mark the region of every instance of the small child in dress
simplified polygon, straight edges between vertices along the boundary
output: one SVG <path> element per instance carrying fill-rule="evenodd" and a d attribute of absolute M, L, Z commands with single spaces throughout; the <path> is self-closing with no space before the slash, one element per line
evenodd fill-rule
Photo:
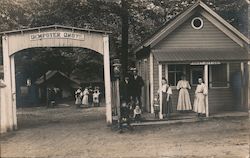
<path fill-rule="evenodd" d="M 130 114 L 131 118 L 133 117 L 134 113 L 135 103 L 132 97 L 131 97 L 129 102 L 128 105 L 128 106 L 130 110 Z"/>
<path fill-rule="evenodd" d="M 153 103 L 154 110 L 155 118 L 159 118 L 160 106 L 158 97 L 155 97 L 154 100 L 154 105 Z"/>
<path fill-rule="evenodd" d="M 100 106 L 99 97 L 100 93 L 99 90 L 95 90 L 93 94 L 93 99 L 94 107 L 99 107 Z"/>
<path fill-rule="evenodd" d="M 135 122 L 140 122 L 141 120 L 141 114 L 142 112 L 139 106 L 140 105 L 136 105 L 135 109 L 134 110 L 134 118 Z"/>

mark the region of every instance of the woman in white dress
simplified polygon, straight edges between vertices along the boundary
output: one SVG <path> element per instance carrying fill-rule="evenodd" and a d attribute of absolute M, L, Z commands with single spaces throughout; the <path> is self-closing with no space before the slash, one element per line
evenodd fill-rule
<path fill-rule="evenodd" d="M 81 103 L 81 95 L 82 91 L 81 88 L 78 88 L 75 92 L 75 103 L 76 105 L 80 105 Z"/>
<path fill-rule="evenodd" d="M 88 105 L 88 97 L 89 93 L 88 88 L 84 88 L 86 89 L 82 92 L 83 99 L 82 100 L 82 104 L 84 105 Z"/>
<path fill-rule="evenodd" d="M 191 89 L 190 85 L 188 81 L 186 81 L 184 74 L 182 77 L 182 80 L 178 81 L 177 86 L 177 90 L 179 90 L 179 94 L 177 106 L 177 110 L 180 111 L 185 111 L 192 110 L 191 102 L 190 100 L 190 96 L 188 90 L 189 89 Z"/>
<path fill-rule="evenodd" d="M 202 78 L 199 78 L 198 80 L 199 84 L 197 86 L 195 93 L 195 97 L 193 110 L 198 114 L 198 117 L 202 116 L 201 115 L 206 113 L 206 101 L 205 97 L 208 93 L 207 87 L 206 86 L 203 82 Z"/>

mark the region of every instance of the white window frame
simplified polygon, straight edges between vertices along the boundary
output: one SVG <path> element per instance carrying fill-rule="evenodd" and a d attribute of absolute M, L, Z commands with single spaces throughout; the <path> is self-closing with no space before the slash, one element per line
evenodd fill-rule
<path fill-rule="evenodd" d="M 212 71 L 212 66 L 214 65 L 209 66 L 209 87 L 212 89 L 217 89 L 230 88 L 230 82 L 229 84 L 230 80 L 230 64 L 228 63 L 223 63 L 221 64 L 226 64 L 227 70 L 227 86 L 221 87 L 213 87 L 212 80 L 212 74 L 213 76 Z"/>

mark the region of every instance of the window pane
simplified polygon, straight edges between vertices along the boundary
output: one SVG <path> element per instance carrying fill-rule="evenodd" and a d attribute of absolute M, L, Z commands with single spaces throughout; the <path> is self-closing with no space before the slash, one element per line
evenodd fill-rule
<path fill-rule="evenodd" d="M 198 78 L 203 78 L 203 69 L 194 69 L 196 70 L 192 70 L 192 84 L 198 84 Z"/>
<path fill-rule="evenodd" d="M 168 65 L 168 71 L 175 71 L 175 65 Z"/>
<path fill-rule="evenodd" d="M 170 81 L 168 81 L 171 86 L 175 86 L 176 82 L 175 84 L 175 73 L 169 73 L 168 76 L 168 80 Z"/>
<path fill-rule="evenodd" d="M 180 79 L 181 81 L 181 76 L 184 74 L 181 72 L 177 72 L 176 75 L 176 81 L 177 83 Z"/>
<path fill-rule="evenodd" d="M 227 85 L 227 66 L 226 64 L 222 64 L 220 65 L 215 65 L 211 66 L 212 74 L 212 87 L 226 87 Z"/>
<path fill-rule="evenodd" d="M 176 65 L 176 71 L 181 72 L 183 72 L 184 66 L 185 65 Z"/>

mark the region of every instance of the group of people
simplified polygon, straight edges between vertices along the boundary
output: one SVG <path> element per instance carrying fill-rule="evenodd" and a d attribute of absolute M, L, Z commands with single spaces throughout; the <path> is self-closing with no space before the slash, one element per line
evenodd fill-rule
<path fill-rule="evenodd" d="M 101 95 L 99 88 L 100 87 L 95 87 L 94 91 L 92 88 L 93 87 L 86 87 L 83 91 L 80 86 L 75 92 L 75 104 L 79 107 L 83 106 L 82 105 L 86 107 L 92 107 L 90 106 L 99 107 L 100 105 L 100 93 Z"/>
<path fill-rule="evenodd" d="M 131 75 L 128 75 L 123 78 L 125 79 L 121 81 L 120 86 L 120 95 L 121 99 L 120 118 L 119 123 L 120 121 L 120 129 L 122 132 L 123 128 L 124 123 L 125 124 L 129 127 L 130 127 L 130 121 L 132 120 L 135 122 L 139 123 L 141 120 L 142 109 L 141 96 L 141 90 L 144 85 L 144 82 L 141 76 L 139 76 L 137 71 L 138 70 L 134 69 Z"/>
<path fill-rule="evenodd" d="M 203 79 L 201 78 L 198 79 L 198 84 L 196 88 L 194 102 L 193 107 L 191 104 L 190 98 L 189 94 L 188 89 L 192 89 L 189 83 L 185 78 L 185 75 L 183 75 L 181 80 L 177 82 L 177 90 L 179 90 L 179 95 L 177 105 L 177 111 L 183 112 L 192 110 L 197 113 L 197 116 L 200 117 L 204 114 L 206 113 L 206 99 L 205 99 L 208 92 L 206 85 L 203 83 Z M 160 116 L 158 115 L 160 110 L 159 105 L 159 95 L 161 92 L 162 96 L 162 111 L 163 117 L 167 118 L 168 119 L 173 111 L 172 104 L 171 96 L 173 95 L 172 90 L 170 86 L 165 78 L 163 78 L 162 81 L 162 87 L 158 91 L 157 97 L 153 100 L 155 101 L 154 105 L 155 117 L 156 117 Z"/>

